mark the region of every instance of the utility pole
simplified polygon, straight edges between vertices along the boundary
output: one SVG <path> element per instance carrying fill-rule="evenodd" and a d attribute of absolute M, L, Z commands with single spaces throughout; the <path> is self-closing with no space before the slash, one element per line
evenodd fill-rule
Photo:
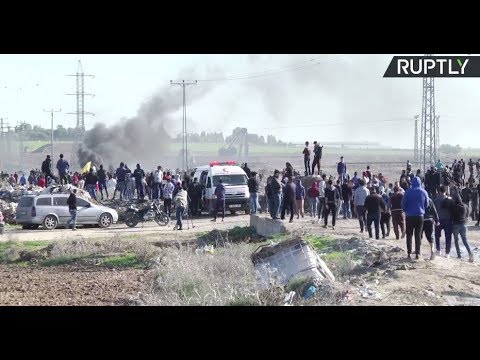
<path fill-rule="evenodd" d="M 5 124 L 4 120 L 9 119 L 7 118 L 0 118 L 0 153 L 5 153 L 5 142 L 6 134 L 4 133 L 4 129 L 7 129 L 8 131 L 8 124 Z M 3 161 L 1 156 L 0 159 L 0 170 L 2 171 L 4 170 L 4 166 Z"/>
<path fill-rule="evenodd" d="M 428 78 L 423 78 L 423 86 L 422 109 L 420 151 L 421 161 L 424 173 L 431 166 L 435 164 L 438 147 L 437 139 L 438 125 L 436 124 L 435 105 L 434 78 L 430 77 Z M 433 56 L 428 54 L 424 56 Z"/>
<path fill-rule="evenodd" d="M 419 115 L 415 115 L 414 117 L 415 121 L 414 138 L 414 162 L 418 163 L 420 160 L 419 152 L 418 133 L 418 121 Z"/>
<path fill-rule="evenodd" d="M 196 85 L 198 81 L 190 81 L 190 82 L 183 80 L 180 82 L 173 82 L 171 79 L 170 84 L 173 85 L 177 85 L 182 86 L 183 90 L 183 108 L 182 131 L 182 172 L 188 171 L 188 138 L 187 134 L 186 113 L 185 88 L 190 85 Z"/>
<path fill-rule="evenodd" d="M 67 114 L 75 114 L 77 118 L 76 124 L 76 128 L 82 136 L 85 131 L 85 123 L 84 119 L 85 115 L 90 115 L 94 116 L 96 114 L 88 112 L 85 112 L 84 104 L 84 100 L 85 96 L 95 96 L 94 94 L 86 93 L 84 91 L 84 78 L 89 77 L 94 78 L 94 75 L 85 74 L 80 60 L 79 60 L 76 74 L 67 76 L 76 76 L 76 93 L 66 95 L 72 95 L 76 96 L 76 112 Z"/>
<path fill-rule="evenodd" d="M 53 128 L 54 130 L 53 123 L 53 116 L 54 112 L 61 112 L 61 109 L 54 111 L 53 109 L 49 110 L 50 111 L 44 109 L 43 111 L 46 112 L 50 112 L 51 114 L 51 159 L 53 164 L 54 158 L 54 154 L 53 156 L 54 151 L 53 136 Z"/>

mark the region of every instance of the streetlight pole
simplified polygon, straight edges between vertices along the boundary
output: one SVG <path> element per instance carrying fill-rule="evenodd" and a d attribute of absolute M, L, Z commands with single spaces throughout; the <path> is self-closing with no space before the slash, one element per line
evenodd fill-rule
<path fill-rule="evenodd" d="M 53 129 L 54 131 L 53 124 L 53 113 L 56 112 L 61 112 L 61 109 L 54 111 L 53 109 L 49 110 L 45 110 L 45 109 L 42 111 L 46 112 L 50 112 L 51 114 L 51 159 L 53 164 L 54 158 L 54 151 L 53 134 Z"/>

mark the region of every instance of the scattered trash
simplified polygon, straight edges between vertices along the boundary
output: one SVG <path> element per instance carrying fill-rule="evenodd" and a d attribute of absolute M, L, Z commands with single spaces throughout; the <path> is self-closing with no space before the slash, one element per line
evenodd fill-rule
<path fill-rule="evenodd" d="M 407 270 L 414 269 L 414 267 L 410 264 L 400 264 L 396 266 L 396 270 Z"/>
<path fill-rule="evenodd" d="M 284 300 L 284 306 L 291 306 L 293 303 L 294 298 L 296 294 L 296 292 L 294 291 L 290 291 L 286 296 Z"/>
<path fill-rule="evenodd" d="M 272 246 L 266 245 L 260 246 L 251 256 L 256 272 L 258 284 L 262 287 L 268 287 L 274 285 L 284 286 L 295 277 L 305 277 L 319 280 L 326 278 L 335 282 L 335 278 L 325 263 L 308 243 L 300 238 L 293 238 Z"/>
<path fill-rule="evenodd" d="M 317 289 L 316 287 L 312 285 L 312 286 L 309 287 L 304 295 L 305 300 L 306 299 L 309 299 L 315 296 Z"/>
<path fill-rule="evenodd" d="M 201 248 L 195 249 L 195 253 L 198 254 L 207 253 L 214 254 L 214 247 L 213 245 L 209 245 Z"/>

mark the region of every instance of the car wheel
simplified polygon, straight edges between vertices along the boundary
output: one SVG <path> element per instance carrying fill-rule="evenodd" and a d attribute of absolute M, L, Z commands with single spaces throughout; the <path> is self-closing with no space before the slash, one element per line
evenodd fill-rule
<path fill-rule="evenodd" d="M 52 215 L 47 215 L 49 216 L 46 216 L 43 223 L 43 227 L 48 230 L 52 230 L 56 228 L 58 224 L 58 221 L 56 217 Z"/>
<path fill-rule="evenodd" d="M 107 228 L 111 226 L 113 222 L 113 218 L 111 214 L 107 213 L 102 213 L 99 219 L 99 224 L 101 228 Z"/>
<path fill-rule="evenodd" d="M 248 215 L 250 214 L 250 208 L 248 205 L 245 209 L 245 214 Z"/>

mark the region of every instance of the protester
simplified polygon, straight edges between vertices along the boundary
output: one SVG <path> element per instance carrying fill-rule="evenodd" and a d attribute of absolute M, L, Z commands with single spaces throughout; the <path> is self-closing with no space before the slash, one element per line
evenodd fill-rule
<path fill-rule="evenodd" d="M 318 195 L 319 197 L 318 183 L 315 181 L 313 181 L 312 186 L 308 189 L 308 193 L 310 209 L 310 217 L 316 218 L 315 217 L 317 212 L 318 204 Z"/>
<path fill-rule="evenodd" d="M 372 223 L 374 223 L 375 231 L 375 239 L 379 241 L 380 224 L 381 212 L 386 210 L 386 205 L 381 196 L 376 193 L 376 188 L 370 188 L 370 193 L 365 199 L 364 208 L 367 213 L 366 219 L 369 238 L 372 238 Z"/>
<path fill-rule="evenodd" d="M 354 204 L 356 213 L 359 221 L 361 233 L 363 233 L 366 222 L 365 205 L 365 199 L 370 193 L 366 186 L 364 179 L 359 179 L 359 187 L 355 190 L 354 195 Z"/>
<path fill-rule="evenodd" d="M 301 218 L 300 217 L 304 218 L 304 210 L 305 188 L 302 184 L 301 179 L 298 178 L 297 177 L 295 187 L 296 211 L 297 219 Z"/>
<path fill-rule="evenodd" d="M 87 175 L 86 174 L 85 181 L 86 189 L 90 195 L 94 200 L 97 200 L 96 193 L 96 187 L 98 179 L 98 177 L 93 173 L 93 169 L 90 169 L 90 170 Z"/>
<path fill-rule="evenodd" d="M 292 224 L 295 211 L 294 209 L 295 207 L 295 202 L 296 190 L 295 185 L 293 182 L 292 178 L 288 178 L 287 182 L 283 189 L 283 204 L 281 214 L 281 219 L 284 220 L 285 218 L 285 213 L 288 208 L 290 215 L 290 221 L 288 221 Z"/>
<path fill-rule="evenodd" d="M 185 188 L 181 186 L 180 187 L 175 197 L 176 217 L 176 221 L 177 219 L 176 226 L 173 228 L 177 230 L 182 230 L 183 224 L 183 215 L 187 206 L 187 201 L 188 203 L 187 196 L 187 192 Z"/>
<path fill-rule="evenodd" d="M 328 216 L 330 212 L 332 215 L 332 229 L 334 230 L 335 228 L 337 212 L 337 202 L 340 198 L 339 192 L 337 188 L 333 186 L 332 180 L 328 180 L 327 185 L 325 189 L 325 202 L 324 219 L 324 223 L 323 228 L 327 228 L 328 220 Z"/>
<path fill-rule="evenodd" d="M 421 183 L 419 177 L 414 177 L 412 181 L 412 188 L 406 191 L 402 200 L 402 207 L 405 212 L 406 216 L 407 254 L 407 256 L 410 260 L 412 251 L 412 238 L 415 233 L 415 258 L 418 260 L 421 256 L 421 242 L 423 227 L 423 223 L 425 211 L 429 204 L 427 192 L 421 188 Z"/>
<path fill-rule="evenodd" d="M 167 178 L 167 182 L 164 186 L 163 191 L 164 206 L 164 210 L 170 218 L 171 214 L 171 209 L 173 196 L 173 192 L 175 188 L 171 181 L 171 178 Z"/>
<path fill-rule="evenodd" d="M 214 217 L 212 221 L 216 221 L 219 209 L 220 210 L 222 210 L 222 222 L 224 221 L 225 213 L 225 187 L 222 182 L 222 178 L 217 181 L 219 182 L 215 189 L 214 194 L 216 197 L 216 199 L 214 211 Z"/>
<path fill-rule="evenodd" d="M 405 236 L 405 214 L 402 207 L 403 193 L 399 186 L 394 186 L 393 190 L 393 194 L 391 196 L 389 200 L 389 204 L 391 213 L 393 228 L 396 238 L 398 241 L 401 235 L 402 240 Z"/>
<path fill-rule="evenodd" d="M 458 258 L 461 259 L 461 252 L 458 241 L 459 241 L 458 236 L 460 234 L 463 243 L 469 255 L 469 262 L 474 262 L 474 257 L 468 242 L 467 237 L 467 229 L 466 225 L 467 221 L 467 210 L 466 206 L 462 201 L 458 192 L 459 191 L 452 192 L 452 199 L 448 199 L 445 203 L 445 207 L 449 210 L 452 218 L 452 231 L 455 242 L 455 246 Z M 449 258 L 449 252 L 446 251 L 447 258 Z"/>
<path fill-rule="evenodd" d="M 77 210 L 77 206 L 76 197 L 77 189 L 70 189 L 70 194 L 67 200 L 67 205 L 69 206 L 69 210 L 71 217 L 67 222 L 67 226 L 69 226 L 74 232 L 76 229 Z"/>
<path fill-rule="evenodd" d="M 248 180 L 247 184 L 249 189 L 250 195 L 250 214 L 256 214 L 257 212 L 258 197 L 259 187 L 259 183 L 257 179 L 257 173 L 255 172 L 251 172 L 250 177 Z"/>
<path fill-rule="evenodd" d="M 310 160 L 311 152 L 309 148 L 309 143 L 307 140 L 305 143 L 305 147 L 303 151 L 304 159 L 305 172 L 305 176 L 307 176 L 311 174 L 310 169 Z"/>
<path fill-rule="evenodd" d="M 57 168 L 59 176 L 59 181 L 61 185 L 67 184 L 68 182 L 68 174 L 69 166 L 70 166 L 67 160 L 65 159 L 63 154 L 59 154 L 59 159 L 57 162 L 56 168 Z"/>

